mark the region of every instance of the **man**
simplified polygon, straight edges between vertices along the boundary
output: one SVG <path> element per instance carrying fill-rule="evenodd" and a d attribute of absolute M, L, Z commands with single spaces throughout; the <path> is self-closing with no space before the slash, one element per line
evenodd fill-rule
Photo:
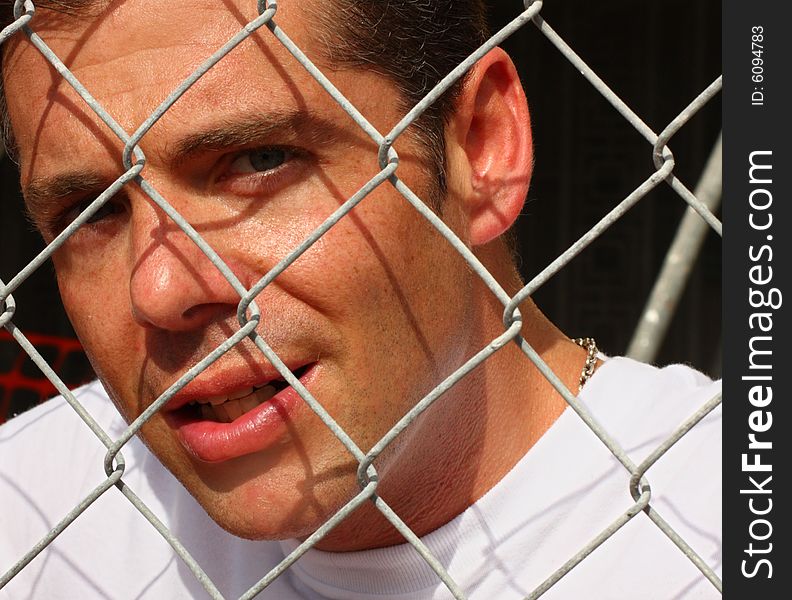
<path fill-rule="evenodd" d="M 225 597 L 240 596 L 360 492 L 359 461 L 255 345 L 259 336 L 364 454 L 438 384 L 504 333 L 503 303 L 440 233 L 388 182 L 379 186 L 255 297 L 261 312 L 255 331 L 180 389 L 143 427 L 139 435 L 154 457 L 135 438 L 122 448 L 125 484 L 174 532 Z M 145 191 L 154 188 L 210 244 L 246 291 L 380 171 L 377 145 L 264 28 L 221 60 L 172 106 L 139 142 L 146 161 L 139 180 L 125 185 L 52 255 L 64 305 L 100 379 L 76 395 L 115 440 L 125 429 L 104 394 L 130 424 L 195 365 L 241 328 L 236 316 L 241 294 Z M 478 598 L 522 598 L 631 506 L 627 473 L 585 427 L 517 345 L 509 342 L 444 394 L 390 443 L 374 463 L 376 495 L 425 542 L 465 593 Z M 512 297 L 522 286 L 503 236 L 522 210 L 533 159 L 525 96 L 508 55 L 495 48 L 416 125 L 397 140 L 398 178 L 424 199 Z M 274 20 L 378 132 L 388 132 L 437 80 L 487 38 L 478 2 L 388 3 L 336 0 L 331 6 L 311 0 L 280 5 Z M 159 3 L 133 1 L 64 3 L 36 14 L 30 25 L 122 129 L 133 133 L 173 89 L 257 14 L 256 2 L 183 0 Z M 125 171 L 122 142 L 23 36 L 15 36 L 4 50 L 3 81 L 9 121 L 28 212 L 49 243 Z M 2 591 L 13 597 L 192 597 L 202 587 L 150 526 L 115 490 L 108 491 Z M 13 563 L 105 478 L 100 469 L 106 450 L 63 401 L 54 401 L 13 421 L 1 431 L 4 515 L 3 570 Z M 444 584 L 372 502 L 365 501 L 262 594 L 272 598 L 446 598 Z M 584 385 L 581 396 L 638 463 L 719 388 L 700 375 L 679 366 L 665 371 L 611 358 Z M 716 590 L 648 519 L 637 518 L 551 590 L 555 597 L 665 598 L 690 592 L 709 598 Z M 718 518 L 701 492 L 716 493 L 717 421 L 711 419 L 648 474 L 659 492 L 651 504 L 661 512 L 682 515 L 673 522 L 707 559 L 717 552 Z M 570 390 L 577 391 L 588 354 L 554 327 L 529 300 L 522 307 L 522 335 Z M 57 480 L 44 475 L 43 460 L 56 469 Z M 51 445 L 55 457 L 41 458 L 43 444 Z M 421 64 L 438 53 L 438 64 Z"/>

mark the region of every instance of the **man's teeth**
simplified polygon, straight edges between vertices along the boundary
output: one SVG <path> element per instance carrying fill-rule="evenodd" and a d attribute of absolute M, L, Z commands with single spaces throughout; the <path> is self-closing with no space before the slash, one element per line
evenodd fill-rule
<path fill-rule="evenodd" d="M 251 387 L 243 389 L 226 396 L 216 396 L 194 401 L 192 404 L 200 407 L 201 417 L 205 420 L 210 420 L 225 423 L 229 423 L 263 403 L 271 399 L 279 390 L 273 385 L 267 385 L 257 389 Z"/>
<path fill-rule="evenodd" d="M 254 387 L 250 387 L 238 391 L 229 395 L 229 400 L 236 400 L 244 397 L 249 395 L 254 391 Z"/>

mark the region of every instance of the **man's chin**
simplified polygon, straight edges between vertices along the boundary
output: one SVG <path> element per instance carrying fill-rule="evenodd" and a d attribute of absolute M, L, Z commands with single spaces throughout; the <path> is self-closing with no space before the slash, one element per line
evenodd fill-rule
<path fill-rule="evenodd" d="M 140 437 L 156 457 L 175 477 L 216 524 L 234 536 L 255 541 L 268 540 L 303 539 L 308 537 L 348 503 L 360 490 L 356 481 L 356 463 L 349 458 L 345 462 L 330 459 L 324 468 L 318 464 L 304 463 L 293 456 L 293 446 L 287 440 L 266 452 L 259 452 L 216 463 L 208 463 L 199 460 L 184 449 L 166 425 L 156 417 L 140 431 Z"/>
<path fill-rule="evenodd" d="M 305 511 L 304 507 L 294 506 L 292 511 L 284 511 L 282 507 L 277 510 L 267 509 L 261 507 L 244 509 L 237 505 L 231 506 L 224 502 L 204 502 L 196 498 L 211 519 L 227 532 L 237 537 L 253 541 L 277 541 L 289 539 L 306 539 L 330 519 L 332 515 Z"/>
<path fill-rule="evenodd" d="M 277 481 L 261 474 L 255 478 L 242 482 L 230 489 L 220 484 L 222 491 L 208 486 L 206 481 L 196 481 L 194 473 L 185 479 L 179 478 L 182 484 L 214 522 L 233 536 L 256 541 L 272 541 L 308 537 L 326 522 L 353 497 L 347 486 L 323 485 L 307 494 L 302 491 L 308 486 L 303 482 L 296 482 L 282 489 Z"/>
<path fill-rule="evenodd" d="M 304 538 L 309 536 L 313 530 L 306 531 L 302 528 L 293 526 L 295 524 L 278 523 L 268 520 L 252 520 L 242 515 L 226 514 L 212 510 L 206 512 L 219 526 L 230 534 L 240 538 L 252 541 L 277 541 L 296 538 Z"/>

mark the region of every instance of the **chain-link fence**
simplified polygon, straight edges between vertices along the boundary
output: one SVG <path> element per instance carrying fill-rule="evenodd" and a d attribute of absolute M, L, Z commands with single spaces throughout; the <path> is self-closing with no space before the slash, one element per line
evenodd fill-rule
<path fill-rule="evenodd" d="M 0 33 L 0 43 L 15 35 L 24 35 L 123 144 L 124 173 L 73 220 L 33 261 L 0 285 L 3 312 L 0 321 L 107 449 L 104 465 L 106 478 L 0 578 L 2 588 L 101 496 L 115 486 L 129 501 L 129 510 L 137 510 L 159 532 L 213 598 L 223 597 L 216 586 L 179 540 L 124 481 L 124 447 L 154 415 L 199 374 L 244 340 L 250 340 L 356 460 L 359 493 L 243 595 L 244 599 L 256 596 L 360 506 L 370 502 L 421 556 L 456 598 L 466 597 L 440 561 L 377 492 L 379 482 L 375 460 L 410 429 L 411 424 L 452 387 L 505 346 L 515 343 L 631 476 L 628 493 L 634 503 L 594 539 L 580 541 L 580 549 L 530 594 L 531 599 L 541 595 L 633 519 L 650 519 L 719 591 L 722 583 L 711 566 L 699 556 L 654 507 L 646 471 L 721 402 L 720 393 L 703 405 L 637 465 L 611 434 L 602 427 L 523 336 L 519 306 L 657 186 L 669 186 L 689 208 L 629 352 L 650 360 L 652 356 L 706 231 L 710 229 L 721 235 L 721 223 L 713 213 L 719 200 L 718 149 L 694 193 L 675 176 L 675 160 L 669 144 L 673 137 L 721 88 L 720 76 L 705 89 L 659 133 L 650 128 L 586 63 L 542 17 L 543 1 L 528 1 L 516 10 L 514 19 L 440 81 L 419 103 L 412 107 L 390 131 L 376 129 L 278 24 L 279 2 L 259 0 L 259 16 L 215 52 L 156 108 L 134 132 L 128 133 L 90 93 L 29 24 L 36 10 L 32 0 L 15 2 L 15 21 Z M 548 40 L 645 140 L 656 169 L 572 245 L 530 279 L 516 295 L 509 295 L 469 248 L 420 196 L 399 177 L 400 158 L 393 146 L 410 126 L 482 57 L 520 29 L 531 29 Z M 391 186 L 414 208 L 416 215 L 430 223 L 460 255 L 503 306 L 503 332 L 428 393 L 369 450 L 364 452 L 286 365 L 256 329 L 262 315 L 255 298 L 379 186 Z M 275 43 L 280 43 L 379 148 L 379 171 L 249 290 L 197 231 L 146 178 L 146 158 L 139 144 L 166 112 L 201 78 L 254 33 L 267 30 Z M 139 415 L 118 438 L 111 438 L 67 387 L 23 332 L 14 325 L 15 303 L 13 293 L 82 225 L 125 185 L 136 185 L 204 254 L 239 295 L 237 316 L 240 328 L 196 364 Z"/>

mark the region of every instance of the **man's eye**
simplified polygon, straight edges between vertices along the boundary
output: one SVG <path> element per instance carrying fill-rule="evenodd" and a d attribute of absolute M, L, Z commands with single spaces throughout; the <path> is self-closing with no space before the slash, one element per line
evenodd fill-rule
<path fill-rule="evenodd" d="M 89 225 L 94 224 L 117 215 L 123 213 L 125 209 L 122 203 L 111 197 L 86 220 L 84 224 Z M 86 200 L 75 205 L 68 210 L 62 215 L 56 227 L 60 230 L 64 229 L 80 216 L 80 214 L 90 205 L 93 200 Z"/>
<path fill-rule="evenodd" d="M 283 165 L 290 158 L 288 150 L 281 148 L 260 148 L 246 152 L 235 159 L 231 164 L 230 169 L 233 174 L 248 174 L 265 172 L 274 170 Z"/>
<path fill-rule="evenodd" d="M 112 199 L 106 202 L 92 215 L 86 220 L 86 223 L 95 223 L 111 216 L 118 214 L 123 211 L 123 207 L 119 206 L 118 203 L 112 201 Z M 86 202 L 79 207 L 80 211 L 84 210 L 90 203 Z"/>

